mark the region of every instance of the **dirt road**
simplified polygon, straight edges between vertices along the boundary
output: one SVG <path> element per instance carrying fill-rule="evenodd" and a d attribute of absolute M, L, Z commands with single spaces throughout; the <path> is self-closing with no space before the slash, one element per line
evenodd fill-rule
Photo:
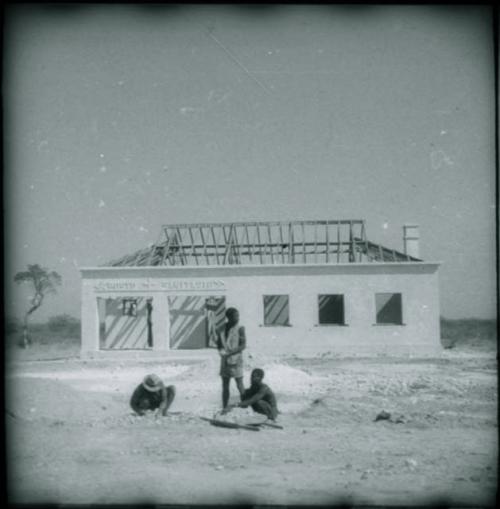
<path fill-rule="evenodd" d="M 440 499 L 450 504 L 493 505 L 497 485 L 497 399 L 496 362 L 493 355 L 471 356 L 448 352 L 437 359 L 255 359 L 266 371 L 266 380 L 277 393 L 284 430 L 266 429 L 256 432 L 216 428 L 198 418 L 217 412 L 220 400 L 216 358 L 197 363 L 108 361 L 17 362 L 7 367 L 7 425 L 9 493 L 11 502 L 106 503 L 186 503 L 318 504 L 347 502 L 353 504 L 426 504 Z M 155 372 L 177 386 L 178 396 L 171 409 L 175 413 L 162 419 L 133 417 L 127 405 L 132 390 L 147 372 Z M 381 410 L 391 413 L 391 420 L 373 421 Z"/>

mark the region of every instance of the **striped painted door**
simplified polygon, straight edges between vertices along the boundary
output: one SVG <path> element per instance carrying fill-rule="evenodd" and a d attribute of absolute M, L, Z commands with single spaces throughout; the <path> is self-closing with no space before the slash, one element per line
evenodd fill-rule
<path fill-rule="evenodd" d="M 170 349 L 198 349 L 207 347 L 207 322 L 205 302 L 205 297 L 197 296 L 174 296 L 169 298 L 170 320 Z"/>
<path fill-rule="evenodd" d="M 101 349 L 145 349 L 148 347 L 147 342 L 148 338 L 147 333 L 147 310 L 145 298 L 129 298 L 126 297 L 117 299 L 106 299 L 105 308 L 104 335 L 101 345 Z"/>

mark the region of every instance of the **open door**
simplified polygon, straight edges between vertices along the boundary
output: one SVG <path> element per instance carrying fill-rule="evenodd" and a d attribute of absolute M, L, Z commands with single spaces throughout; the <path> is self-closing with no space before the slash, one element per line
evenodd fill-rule
<path fill-rule="evenodd" d="M 170 320 L 170 349 L 199 349 L 216 346 L 216 336 L 215 332 L 217 327 L 224 323 L 225 299 L 216 297 L 207 298 L 200 296 L 173 296 L 169 298 Z"/>
<path fill-rule="evenodd" d="M 173 296 L 169 298 L 170 320 L 170 349 L 196 349 L 207 348 L 206 324 L 205 299 L 200 296 Z"/>

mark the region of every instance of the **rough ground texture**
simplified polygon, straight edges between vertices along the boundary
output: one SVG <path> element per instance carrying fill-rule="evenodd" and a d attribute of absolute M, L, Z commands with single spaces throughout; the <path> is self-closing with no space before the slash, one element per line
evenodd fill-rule
<path fill-rule="evenodd" d="M 201 503 L 308 504 L 424 504 L 441 502 L 456 505 L 493 506 L 497 487 L 497 366 L 494 352 L 468 353 L 447 350 L 437 359 L 249 358 L 245 383 L 250 369 L 258 365 L 266 370 L 266 382 L 275 390 L 281 412 L 279 419 L 285 430 L 265 428 L 258 432 L 217 428 L 199 418 L 213 416 L 220 408 L 220 390 L 216 353 L 202 361 L 83 361 L 76 359 L 53 361 L 21 361 L 12 357 L 7 365 L 6 423 L 9 502 L 23 503 L 48 502 L 86 504 Z M 154 372 L 177 387 L 177 397 L 167 418 L 133 417 L 127 404 L 132 391 L 146 373 Z M 252 420 L 250 409 L 233 413 L 233 420 Z M 390 414 L 390 419 L 374 420 L 382 410 Z M 236 388 L 232 384 L 232 401 L 236 402 Z"/>

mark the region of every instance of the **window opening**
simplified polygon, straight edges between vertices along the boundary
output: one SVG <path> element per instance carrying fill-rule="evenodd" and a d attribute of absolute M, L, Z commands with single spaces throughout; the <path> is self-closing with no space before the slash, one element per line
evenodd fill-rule
<path fill-rule="evenodd" d="M 375 293 L 376 313 L 376 324 L 393 324 L 402 325 L 402 293 Z"/>
<path fill-rule="evenodd" d="M 123 299 L 122 302 L 122 314 L 125 316 L 131 316 L 136 317 L 137 315 L 137 299 Z"/>
<path fill-rule="evenodd" d="M 289 315 L 289 295 L 263 295 L 264 313 L 264 326 L 290 326 Z"/>
<path fill-rule="evenodd" d="M 344 296 L 340 294 L 324 294 L 318 296 L 319 314 L 319 324 L 328 324 L 343 325 L 345 324 L 344 315 Z"/>

